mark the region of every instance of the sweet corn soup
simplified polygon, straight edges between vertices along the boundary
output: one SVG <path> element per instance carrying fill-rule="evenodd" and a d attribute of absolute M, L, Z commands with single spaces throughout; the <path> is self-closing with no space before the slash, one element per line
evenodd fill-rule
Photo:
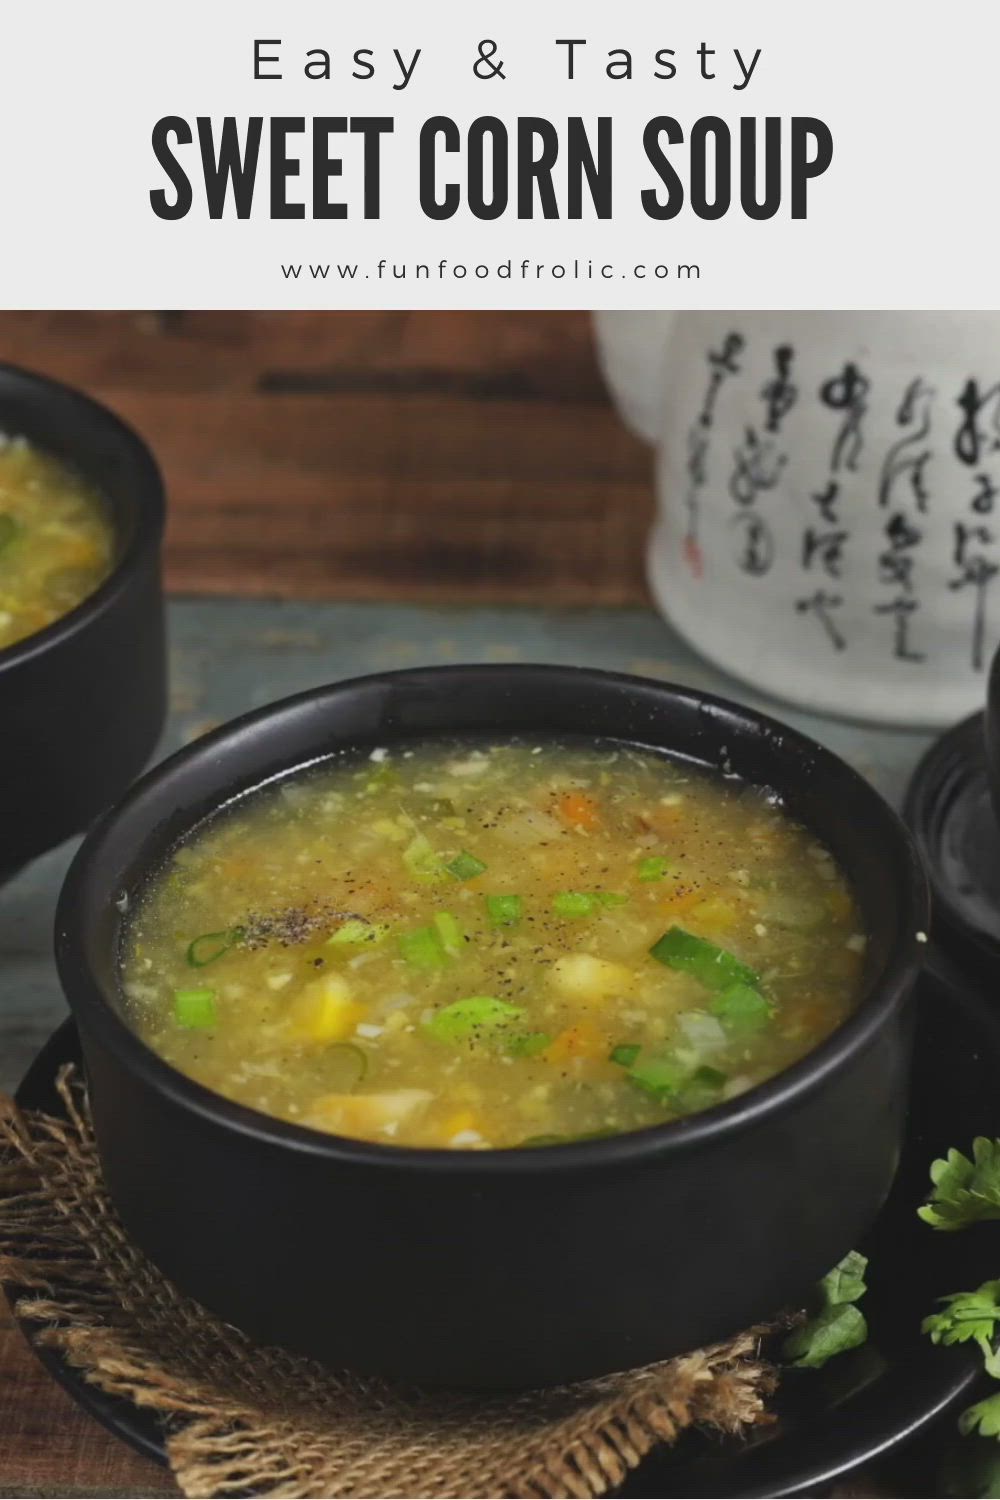
<path fill-rule="evenodd" d="M 259 1111 L 333 1133 L 404 1146 L 478 1149 L 549 1144 L 635 1130 L 731 1099 L 803 1056 L 845 1018 L 857 999 L 865 939 L 853 895 L 829 852 L 762 793 L 730 779 L 621 745 L 542 742 L 376 749 L 365 761 L 339 760 L 254 793 L 196 831 L 155 877 L 128 925 L 122 960 L 124 1004 L 135 1029 L 164 1059 L 206 1086 Z"/>
<path fill-rule="evenodd" d="M 100 498 L 74 474 L 22 438 L 0 437 L 0 650 L 52 624 L 83 601 L 108 576 L 113 562 L 114 533 Z"/>

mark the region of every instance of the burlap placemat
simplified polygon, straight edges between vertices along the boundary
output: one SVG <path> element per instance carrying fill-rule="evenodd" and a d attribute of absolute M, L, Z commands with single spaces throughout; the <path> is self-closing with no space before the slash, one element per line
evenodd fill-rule
<path fill-rule="evenodd" d="M 99 1167 L 83 1086 L 71 1067 L 58 1081 L 66 1117 L 22 1111 L 0 1095 L 0 1278 L 12 1296 L 17 1316 L 36 1325 L 35 1342 L 55 1349 L 97 1387 L 155 1413 L 164 1421 L 166 1454 L 180 1489 L 188 1496 L 383 1497 L 595 1497 L 616 1486 L 656 1444 L 670 1444 L 693 1424 L 732 1436 L 768 1418 L 764 1401 L 774 1385 L 774 1372 L 760 1356 L 761 1328 L 681 1358 L 568 1387 L 508 1396 L 425 1393 L 326 1369 L 277 1349 L 259 1347 L 178 1292 L 130 1242 L 111 1208 Z"/>

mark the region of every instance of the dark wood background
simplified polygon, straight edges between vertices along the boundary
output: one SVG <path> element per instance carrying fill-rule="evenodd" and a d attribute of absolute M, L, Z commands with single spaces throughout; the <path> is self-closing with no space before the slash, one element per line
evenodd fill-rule
<path fill-rule="evenodd" d="M 600 381 L 586 315 L 561 313 L 105 314 L 47 313 L 0 314 L 0 358 L 62 378 L 106 402 L 145 436 L 164 468 L 171 505 L 166 554 L 168 586 L 174 593 L 470 603 L 619 604 L 645 600 L 641 553 L 651 511 L 650 456 L 617 421 Z M 143 1461 L 78 1410 L 29 1353 L 0 1298 L 0 1495 L 161 1495 L 174 1493 L 162 1470 Z"/>
<path fill-rule="evenodd" d="M 167 548 L 167 585 L 177 592 L 292 597 L 488 603 L 619 604 L 645 600 L 641 550 L 651 511 L 650 456 L 618 421 L 600 380 L 586 313 L 387 312 L 322 314 L 283 313 L 100 314 L 66 313 L 0 314 L 0 358 L 54 374 L 106 401 L 147 438 L 164 467 L 172 506 Z"/>

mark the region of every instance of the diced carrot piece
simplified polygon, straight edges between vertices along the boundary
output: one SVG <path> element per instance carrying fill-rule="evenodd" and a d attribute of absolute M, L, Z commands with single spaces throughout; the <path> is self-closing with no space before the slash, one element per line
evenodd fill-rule
<path fill-rule="evenodd" d="M 599 827 L 601 823 L 599 804 L 594 798 L 580 791 L 572 791 L 559 796 L 557 806 L 560 817 L 571 826 L 591 831 Z"/>
<path fill-rule="evenodd" d="M 540 1055 L 545 1061 L 559 1063 L 578 1058 L 600 1060 L 607 1058 L 610 1043 L 604 1032 L 590 1021 L 584 1019 L 558 1033 L 551 1043 Z"/>

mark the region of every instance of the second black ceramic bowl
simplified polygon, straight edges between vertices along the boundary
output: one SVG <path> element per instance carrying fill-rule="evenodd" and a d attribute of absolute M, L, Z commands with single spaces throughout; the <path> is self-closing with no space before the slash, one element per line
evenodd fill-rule
<path fill-rule="evenodd" d="M 428 1384 L 503 1387 L 548 1384 L 643 1364 L 727 1335 L 797 1299 L 864 1234 L 888 1194 L 901 1144 L 910 1053 L 909 996 L 928 912 L 924 882 L 910 839 L 893 813 L 861 777 L 820 746 L 755 713 L 691 691 L 627 677 L 555 667 L 464 667 L 385 674 L 321 689 L 249 716 L 195 743 L 148 775 L 88 837 L 67 878 L 56 919 L 59 973 L 81 1032 L 100 1154 L 111 1195 L 129 1232 L 178 1286 L 255 1337 L 355 1369 Z M 700 1116 L 615 1138 L 534 1150 L 481 1152 L 406 1149 L 337 1138 L 271 1119 L 218 1097 L 175 1071 L 141 1043 L 121 1017 L 117 969 L 123 913 L 175 841 L 223 802 L 276 775 L 344 747 L 384 745 L 416 736 L 607 736 L 674 752 L 772 789 L 829 845 L 853 881 L 869 934 L 863 997 L 855 1014 L 810 1056 L 767 1084 Z"/>
<path fill-rule="evenodd" d="M 995 819 L 1000 823 L 1000 647 L 993 656 L 988 677 L 987 695 L 983 718 L 986 766 Z"/>
<path fill-rule="evenodd" d="M 0 880 L 37 855 L 83 829 L 121 793 L 149 759 L 164 723 L 166 700 L 164 616 L 159 566 L 165 501 L 157 467 L 144 442 L 109 411 L 73 389 L 38 375 L 0 364 L 0 433 L 23 437 L 82 476 L 99 493 L 109 510 L 116 537 L 116 560 L 110 576 L 93 594 L 55 623 L 0 652 Z"/>

